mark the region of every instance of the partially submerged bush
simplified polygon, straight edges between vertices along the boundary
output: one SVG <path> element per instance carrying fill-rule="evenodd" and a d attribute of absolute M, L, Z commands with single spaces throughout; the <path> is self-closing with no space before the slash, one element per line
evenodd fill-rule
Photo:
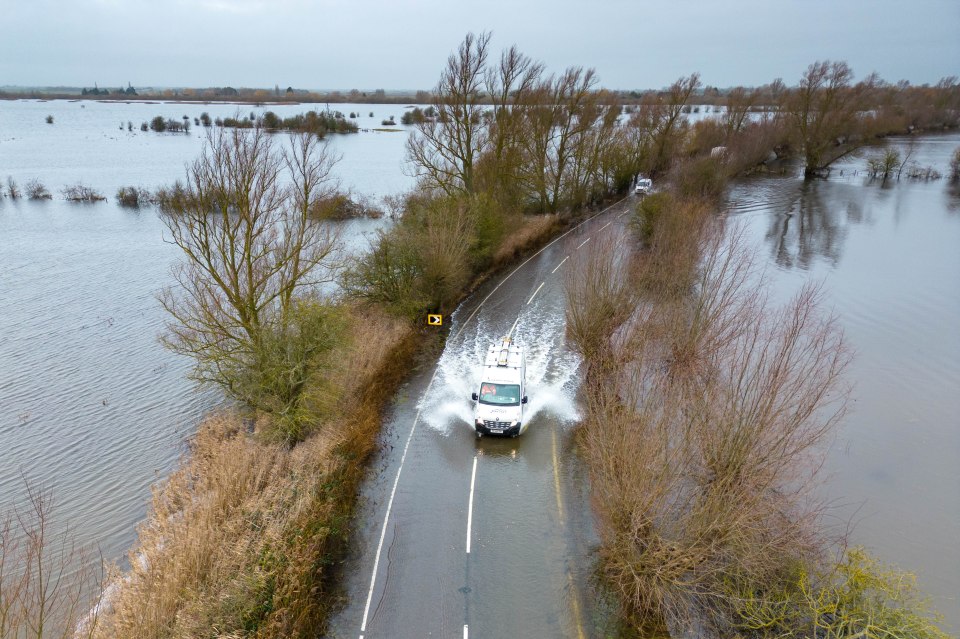
<path fill-rule="evenodd" d="M 27 197 L 32 200 L 47 200 L 52 199 L 52 195 L 43 184 L 36 179 L 32 179 L 27 183 L 26 188 Z"/>
<path fill-rule="evenodd" d="M 17 184 L 12 176 L 8 176 L 7 181 L 7 196 L 12 199 L 19 199 L 22 195 Z"/>
<path fill-rule="evenodd" d="M 64 198 L 69 201 L 78 202 L 85 202 L 90 203 L 100 201 L 105 201 L 106 197 L 98 191 L 90 187 L 79 184 L 65 187 L 62 191 Z"/>
<path fill-rule="evenodd" d="M 356 197 L 342 193 L 337 193 L 331 197 L 318 200 L 311 206 L 311 215 L 315 218 L 327 220 L 345 220 L 359 218 L 379 218 L 383 216 L 383 211 L 377 207 L 367 198 L 362 196 Z"/>
<path fill-rule="evenodd" d="M 129 187 L 121 187 L 117 192 L 116 197 L 117 201 L 120 206 L 135 208 L 148 204 L 153 203 L 154 199 L 148 190 L 141 187 L 127 186 Z"/>
<path fill-rule="evenodd" d="M 867 158 L 867 169 L 871 178 L 878 178 L 885 181 L 896 171 L 899 175 L 899 170 L 903 165 L 900 154 L 895 148 L 888 148 L 883 153 Z"/>
<path fill-rule="evenodd" d="M 954 152 L 951 158 L 949 166 L 949 176 L 951 182 L 956 182 L 960 181 L 960 146 Z"/>

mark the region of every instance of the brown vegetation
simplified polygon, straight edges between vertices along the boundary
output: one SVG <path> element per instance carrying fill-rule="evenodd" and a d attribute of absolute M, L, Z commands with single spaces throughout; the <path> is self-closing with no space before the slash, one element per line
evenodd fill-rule
<path fill-rule="evenodd" d="M 101 201 L 105 201 L 107 198 L 94 188 L 77 183 L 76 185 L 69 186 L 62 188 L 62 194 L 67 201 L 90 203 Z"/>
<path fill-rule="evenodd" d="M 584 391 L 586 414 L 577 436 L 590 471 L 592 498 L 600 535 L 599 574 L 620 602 L 626 622 L 635 628 L 683 634 L 697 630 L 716 636 L 799 637 L 818 627 L 829 636 L 890 636 L 943 637 L 899 572 L 886 572 L 861 551 L 851 549 L 838 564 L 830 559 L 820 519 L 822 508 L 810 494 L 824 445 L 845 410 L 848 386 L 842 375 L 850 358 L 836 321 L 820 313 L 818 288 L 808 285 L 783 307 L 772 305 L 739 230 L 711 217 L 710 199 L 687 199 L 670 192 L 648 196 L 638 204 L 634 227 L 637 236 L 609 236 L 581 254 L 566 279 L 568 336 L 588 366 Z"/>
<path fill-rule="evenodd" d="M 333 582 L 349 533 L 349 522 L 358 487 L 380 428 L 380 408 L 402 379 L 415 344 L 410 326 L 368 308 L 354 308 L 352 327 L 336 347 L 327 373 L 306 390 L 306 400 L 316 418 L 312 434 L 294 448 L 273 441 L 268 416 L 257 421 L 254 434 L 247 431 L 245 418 L 235 413 L 217 415 L 201 425 L 184 463 L 155 494 L 151 514 L 140 528 L 139 544 L 131 553 L 131 573 L 112 576 L 119 589 L 104 613 L 95 637 L 148 638 L 202 636 L 215 627 L 218 636 L 313 637 L 321 632 L 333 601 Z"/>
<path fill-rule="evenodd" d="M 52 195 L 46 187 L 37 179 L 33 179 L 28 182 L 26 186 L 26 193 L 28 198 L 32 200 L 47 200 L 52 199 Z"/>

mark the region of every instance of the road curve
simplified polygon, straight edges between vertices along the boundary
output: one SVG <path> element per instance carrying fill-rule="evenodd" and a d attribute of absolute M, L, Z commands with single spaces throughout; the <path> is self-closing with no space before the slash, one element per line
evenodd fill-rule
<path fill-rule="evenodd" d="M 450 333 L 443 353 L 434 365 L 415 372 L 396 398 L 384 425 L 384 447 L 364 486 L 353 551 L 344 568 L 346 604 L 331 621 L 329 638 L 394 639 L 430 637 L 569 637 L 580 639 L 593 636 L 581 587 L 591 567 L 586 555 L 592 540 L 582 473 L 569 451 L 570 424 L 576 419 L 577 358 L 565 348 L 563 273 L 576 263 L 572 258 L 599 234 L 619 228 L 633 201 L 628 197 L 578 225 L 503 277 L 486 283 L 449 317 Z M 528 350 L 529 429 L 516 439 L 474 438 L 469 397 L 482 354 L 490 342 L 509 333 Z"/>

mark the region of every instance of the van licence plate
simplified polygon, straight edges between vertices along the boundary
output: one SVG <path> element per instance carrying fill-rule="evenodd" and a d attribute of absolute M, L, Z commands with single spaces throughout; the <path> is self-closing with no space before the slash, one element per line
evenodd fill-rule
<path fill-rule="evenodd" d="M 503 429 L 490 429 L 490 432 L 493 434 L 501 434 L 503 433 Z"/>

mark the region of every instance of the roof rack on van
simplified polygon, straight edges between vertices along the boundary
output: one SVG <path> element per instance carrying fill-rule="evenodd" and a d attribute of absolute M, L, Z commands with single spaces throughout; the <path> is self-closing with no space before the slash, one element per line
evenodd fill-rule
<path fill-rule="evenodd" d="M 508 336 L 501 339 L 500 350 L 497 363 L 498 366 L 507 366 L 509 359 L 511 340 L 512 339 Z"/>

